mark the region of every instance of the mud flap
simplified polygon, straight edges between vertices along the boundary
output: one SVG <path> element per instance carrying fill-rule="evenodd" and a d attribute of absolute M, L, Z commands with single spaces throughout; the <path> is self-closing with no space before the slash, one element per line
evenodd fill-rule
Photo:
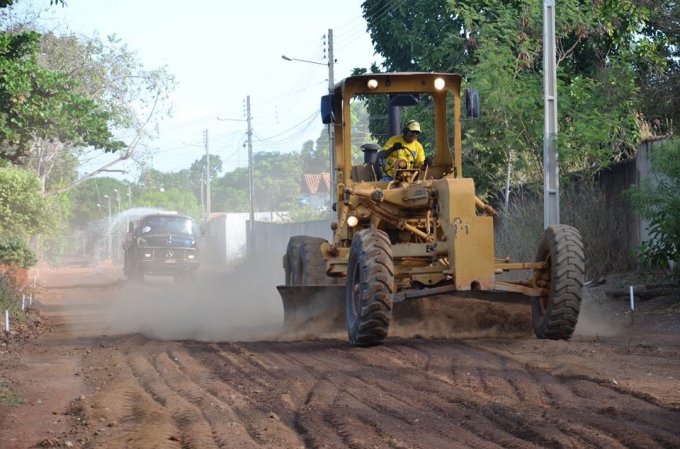
<path fill-rule="evenodd" d="M 286 333 L 301 331 L 305 328 L 313 326 L 315 330 L 338 331 L 346 328 L 344 297 L 345 285 L 314 285 L 312 286 L 277 286 L 283 303 L 284 319 L 282 331 Z"/>

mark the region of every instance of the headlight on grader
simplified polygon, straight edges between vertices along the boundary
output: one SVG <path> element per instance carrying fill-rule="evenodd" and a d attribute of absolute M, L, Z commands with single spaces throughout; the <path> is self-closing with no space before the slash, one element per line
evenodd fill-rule
<path fill-rule="evenodd" d="M 367 83 L 367 87 L 372 90 L 376 89 L 378 86 L 378 81 L 375 79 L 369 79 Z"/>
<path fill-rule="evenodd" d="M 352 215 L 353 216 L 349 216 L 347 220 L 347 223 L 349 227 L 354 227 L 358 224 L 359 220 L 357 217 Z"/>
<path fill-rule="evenodd" d="M 444 79 L 442 78 L 436 78 L 434 81 L 434 85 L 435 89 L 440 90 L 444 89 L 445 85 L 446 84 Z"/>

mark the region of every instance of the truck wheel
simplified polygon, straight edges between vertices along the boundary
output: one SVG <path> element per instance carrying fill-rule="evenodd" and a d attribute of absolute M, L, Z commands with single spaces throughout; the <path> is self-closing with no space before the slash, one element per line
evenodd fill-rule
<path fill-rule="evenodd" d="M 286 253 L 284 256 L 283 261 L 285 276 L 285 285 L 288 286 L 300 285 L 301 272 L 300 249 L 302 243 L 308 236 L 294 236 L 289 239 Z"/>
<path fill-rule="evenodd" d="M 364 229 L 355 234 L 350 251 L 345 294 L 347 329 L 350 344 L 354 346 L 372 346 L 382 343 L 387 336 L 392 316 L 393 298 L 395 290 L 392 253 L 389 239 L 386 233 L 375 229 Z"/>
<path fill-rule="evenodd" d="M 539 339 L 569 339 L 573 334 L 578 318 L 581 300 L 585 269 L 585 263 L 582 243 L 580 233 L 576 228 L 566 225 L 554 225 L 545 230 L 540 241 L 536 260 L 547 262 L 547 267 L 538 272 L 537 285 L 550 291 L 548 296 L 532 299 L 532 322 L 535 334 Z"/>

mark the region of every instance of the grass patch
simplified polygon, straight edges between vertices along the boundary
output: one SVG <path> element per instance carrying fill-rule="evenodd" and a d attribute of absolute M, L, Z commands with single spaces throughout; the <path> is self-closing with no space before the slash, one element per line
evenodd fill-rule
<path fill-rule="evenodd" d="M 21 309 L 21 298 L 17 299 L 15 298 L 12 290 L 0 279 L 0 331 L 5 332 L 5 311 L 8 310 L 10 315 L 10 329 L 13 322 L 22 322 L 25 318 L 25 313 Z"/>
<path fill-rule="evenodd" d="M 0 378 L 0 405 L 5 406 L 17 406 L 23 404 L 24 400 L 22 395 L 15 387 L 11 382 L 5 379 Z"/>

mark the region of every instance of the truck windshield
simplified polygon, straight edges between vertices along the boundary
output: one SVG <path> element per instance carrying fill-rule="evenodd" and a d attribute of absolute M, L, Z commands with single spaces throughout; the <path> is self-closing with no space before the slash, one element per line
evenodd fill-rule
<path fill-rule="evenodd" d="M 191 219 L 184 217 L 147 217 L 141 224 L 142 233 L 148 234 L 163 233 L 190 235 L 194 235 L 193 222 Z"/>

